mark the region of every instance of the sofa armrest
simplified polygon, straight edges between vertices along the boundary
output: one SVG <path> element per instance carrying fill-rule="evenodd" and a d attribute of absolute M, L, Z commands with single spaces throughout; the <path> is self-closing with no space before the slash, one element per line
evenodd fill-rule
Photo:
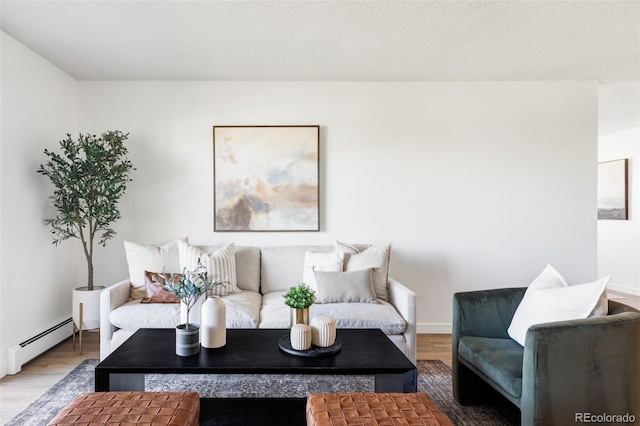
<path fill-rule="evenodd" d="M 408 352 L 407 356 L 415 365 L 416 361 L 417 340 L 416 335 L 416 294 L 406 286 L 397 281 L 389 277 L 389 290 L 390 302 L 406 322 L 406 329 L 404 333 Z"/>
<path fill-rule="evenodd" d="M 522 419 L 533 419 L 533 424 L 568 424 L 576 422 L 575 413 L 593 413 L 630 414 L 640 419 L 640 320 L 640 312 L 632 308 L 624 309 L 614 307 L 614 315 L 533 325 L 527 332 L 523 363 L 523 385 L 521 403 Z M 621 304 L 610 303 L 610 307 Z"/>
<path fill-rule="evenodd" d="M 100 360 L 106 358 L 110 352 L 111 340 L 116 327 L 110 323 L 110 315 L 112 311 L 126 303 L 130 298 L 130 288 L 131 290 L 130 280 L 126 279 L 106 288 L 101 292 L 100 299 Z"/>

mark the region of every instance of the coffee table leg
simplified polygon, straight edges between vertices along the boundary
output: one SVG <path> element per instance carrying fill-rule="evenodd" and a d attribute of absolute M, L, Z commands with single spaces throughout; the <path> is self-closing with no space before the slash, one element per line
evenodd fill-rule
<path fill-rule="evenodd" d="M 96 392 L 117 391 L 144 391 L 144 374 L 118 374 L 114 373 L 110 374 L 106 374 L 101 374 L 99 378 L 97 373 L 96 376 Z"/>
<path fill-rule="evenodd" d="M 417 369 L 412 370 L 402 374 L 375 374 L 375 392 L 380 393 L 396 392 L 409 393 L 417 392 Z"/>

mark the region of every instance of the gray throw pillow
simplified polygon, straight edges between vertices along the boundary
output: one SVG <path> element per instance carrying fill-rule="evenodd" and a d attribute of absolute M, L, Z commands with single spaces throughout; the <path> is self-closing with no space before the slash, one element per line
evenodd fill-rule
<path fill-rule="evenodd" d="M 373 272 L 372 268 L 362 270 L 343 272 L 335 272 L 315 271 L 314 273 L 317 285 L 317 294 L 316 303 L 377 303 L 376 296 L 373 285 Z"/>

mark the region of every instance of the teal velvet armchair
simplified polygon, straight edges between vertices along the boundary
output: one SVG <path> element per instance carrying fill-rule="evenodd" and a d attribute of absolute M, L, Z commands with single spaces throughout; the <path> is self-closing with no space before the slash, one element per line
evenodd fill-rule
<path fill-rule="evenodd" d="M 607 316 L 534 325 L 528 329 L 524 348 L 508 336 L 507 331 L 514 314 L 525 293 L 526 288 L 506 288 L 502 289 L 458 293 L 453 296 L 452 362 L 454 399 L 463 405 L 470 405 L 495 402 L 497 392 L 520 409 L 522 426 L 537 425 L 560 425 L 579 424 L 587 417 L 606 415 L 604 424 L 622 424 L 617 415 L 631 417 L 640 423 L 640 310 L 609 300 L 609 312 Z"/>

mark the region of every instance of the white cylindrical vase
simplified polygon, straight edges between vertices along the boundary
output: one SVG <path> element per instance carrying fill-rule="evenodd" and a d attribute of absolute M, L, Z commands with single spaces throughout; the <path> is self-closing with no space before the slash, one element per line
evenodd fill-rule
<path fill-rule="evenodd" d="M 311 319 L 312 338 L 312 342 L 315 346 L 322 347 L 330 347 L 335 343 L 336 337 L 336 323 L 334 318 L 323 316 L 316 316 Z"/>
<path fill-rule="evenodd" d="M 306 350 L 310 349 L 312 342 L 312 331 L 310 326 L 305 324 L 294 324 L 291 328 L 290 333 L 290 337 L 291 345 L 294 350 Z"/>
<path fill-rule="evenodd" d="M 189 323 L 201 324 L 201 309 L 205 299 L 206 299 L 206 295 L 204 293 L 194 304 L 189 312 Z M 187 313 L 186 304 L 182 302 L 180 303 L 181 307 L 180 318 L 181 323 L 186 323 L 186 319 Z"/>
<path fill-rule="evenodd" d="M 202 305 L 201 314 L 201 343 L 204 348 L 220 348 L 226 344 L 226 306 L 223 300 L 218 296 L 209 296 Z"/>

